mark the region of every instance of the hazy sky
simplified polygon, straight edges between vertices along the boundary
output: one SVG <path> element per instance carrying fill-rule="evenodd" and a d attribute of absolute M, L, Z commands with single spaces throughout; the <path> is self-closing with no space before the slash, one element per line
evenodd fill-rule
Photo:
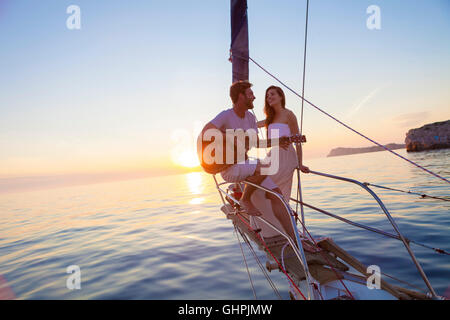
<path fill-rule="evenodd" d="M 231 106 L 228 91 L 231 80 L 231 64 L 227 61 L 230 42 L 229 0 L 176 1 L 52 0 L 0 0 L 0 178 L 20 176 L 116 172 L 168 172 L 176 168 L 172 156 L 194 149 L 194 131 L 222 110 Z M 311 0 L 306 90 L 305 97 L 343 121 L 382 143 L 403 142 L 407 130 L 431 122 L 450 119 L 450 2 L 446 0 L 385 0 Z M 303 55 L 305 0 L 249 0 L 250 55 L 294 88 L 300 90 Z M 308 157 L 325 156 L 332 147 L 366 146 L 370 144 L 306 105 L 304 128 L 308 141 L 304 148 L 306 165 Z M 258 118 L 263 119 L 262 107 L 265 88 L 276 83 L 251 64 L 250 77 L 256 95 L 255 110 Z M 73 3 L 81 8 L 81 30 L 68 30 L 66 8 Z M 377 4 L 381 10 L 381 30 L 368 30 L 366 8 Z M 300 100 L 287 92 L 287 105 L 300 117 Z"/>

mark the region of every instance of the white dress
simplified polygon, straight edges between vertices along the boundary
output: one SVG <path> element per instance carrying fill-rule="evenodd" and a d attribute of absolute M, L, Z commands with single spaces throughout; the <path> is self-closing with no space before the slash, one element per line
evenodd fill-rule
<path fill-rule="evenodd" d="M 291 196 L 293 178 L 293 174 L 298 164 L 297 154 L 292 144 L 286 149 L 282 148 L 278 146 L 272 147 L 268 154 L 266 159 L 271 158 L 275 161 L 276 157 L 272 155 L 274 152 L 278 152 L 279 169 L 270 176 L 273 181 L 281 190 L 283 196 L 288 203 Z M 284 230 L 273 213 L 270 200 L 266 199 L 265 194 L 262 190 L 258 189 L 252 195 L 251 200 L 254 205 L 262 214 L 264 218 L 278 228 Z M 291 136 L 290 128 L 287 124 L 281 123 L 273 123 L 269 125 L 269 134 L 268 135 L 269 139 L 278 137 Z M 254 218 L 250 218 L 253 227 L 262 229 L 261 234 L 264 237 L 272 237 L 278 235 L 280 235 L 270 227 Z"/>
<path fill-rule="evenodd" d="M 288 202 L 291 195 L 293 176 L 296 167 L 298 167 L 298 163 L 297 154 L 295 149 L 291 143 L 287 150 L 278 146 L 273 147 L 269 152 L 268 156 L 271 156 L 273 152 L 278 152 L 279 156 L 279 169 L 276 174 L 271 175 L 272 180 L 274 181 L 281 190 L 284 197 Z M 286 137 L 290 137 L 291 135 L 290 129 L 288 125 L 283 123 L 273 123 L 269 125 L 269 139 L 276 138 Z"/>

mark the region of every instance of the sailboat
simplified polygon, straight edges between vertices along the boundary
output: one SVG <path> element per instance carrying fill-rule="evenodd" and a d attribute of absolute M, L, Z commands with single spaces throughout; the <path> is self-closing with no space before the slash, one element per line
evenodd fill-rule
<path fill-rule="evenodd" d="M 217 175 L 211 174 L 223 204 L 221 210 L 233 224 L 236 232 L 248 246 L 269 283 L 280 297 L 268 273 L 277 270 L 285 275 L 291 288 L 289 293 L 292 300 L 400 300 L 423 299 L 445 299 L 436 293 L 410 246 L 414 241 L 405 237 L 401 232 L 385 205 L 368 184 L 352 179 L 311 170 L 310 174 L 357 185 L 372 196 L 396 232 L 390 233 L 354 222 L 308 204 L 302 201 L 300 172 L 297 168 L 297 194 L 300 199 L 286 199 L 273 191 L 247 181 L 236 183 L 219 182 Z M 328 237 L 313 237 L 308 230 L 303 213 L 303 206 L 359 228 L 401 241 L 405 247 L 427 288 L 427 292 L 392 284 L 381 277 L 380 271 L 365 265 L 338 245 L 334 240 Z M 254 63 L 283 85 L 312 106 L 317 107 L 292 90 L 266 70 L 249 56 L 247 0 L 230 0 L 231 10 L 231 41 L 230 60 L 232 64 L 233 81 L 249 80 L 249 60 Z M 245 210 L 238 205 L 245 184 L 253 186 L 262 192 L 272 193 L 282 202 L 294 230 L 295 239 L 291 238 L 276 221 L 264 212 L 261 216 L 249 216 Z M 254 245 L 267 256 L 265 267 L 255 251 Z M 443 249 L 428 247 L 439 253 L 448 254 Z M 299 212 L 291 207 L 291 203 L 301 207 Z M 305 58 L 306 56 L 306 32 L 305 34 Z"/>

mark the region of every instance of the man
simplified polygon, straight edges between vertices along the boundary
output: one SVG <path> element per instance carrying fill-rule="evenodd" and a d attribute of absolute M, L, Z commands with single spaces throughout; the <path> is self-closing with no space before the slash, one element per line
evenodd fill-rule
<path fill-rule="evenodd" d="M 201 138 L 209 130 L 219 130 L 224 133 L 227 129 L 242 129 L 247 132 L 252 131 L 257 132 L 256 118 L 248 111 L 254 108 L 253 103 L 255 97 L 251 88 L 252 84 L 247 81 L 239 81 L 232 84 L 230 88 L 230 96 L 233 103 L 233 108 L 223 111 L 204 127 L 201 134 Z M 261 171 L 265 166 L 258 161 L 251 161 L 246 156 L 244 161 L 234 164 L 222 165 L 218 170 L 225 181 L 231 183 L 237 183 L 246 180 L 255 184 L 260 185 L 279 194 L 283 193 L 268 176 L 262 174 Z M 244 208 L 249 215 L 261 215 L 251 202 L 250 198 L 255 188 L 251 186 L 247 185 L 240 201 L 240 206 Z M 267 192 L 266 197 L 271 201 L 274 212 L 285 212 L 286 210 L 277 197 Z M 291 225 L 289 215 L 283 214 L 280 222 L 292 238 L 295 239 Z M 279 138 L 280 147 L 287 148 L 290 143 L 289 138 Z M 264 144 L 257 138 L 256 147 L 271 147 L 271 140 Z M 247 140 L 245 144 L 245 154 L 251 146 Z"/>

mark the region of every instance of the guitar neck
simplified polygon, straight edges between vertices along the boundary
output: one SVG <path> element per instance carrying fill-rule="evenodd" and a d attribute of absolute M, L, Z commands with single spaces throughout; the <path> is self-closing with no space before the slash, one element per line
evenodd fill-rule
<path fill-rule="evenodd" d="M 278 138 L 274 138 L 262 140 L 260 140 L 260 144 L 267 144 L 267 146 L 278 146 L 281 138 L 284 138 L 282 137 Z M 294 142 L 299 143 L 301 142 L 301 138 L 300 135 L 297 134 L 289 137 L 288 136 L 290 144 L 291 143 Z"/>

